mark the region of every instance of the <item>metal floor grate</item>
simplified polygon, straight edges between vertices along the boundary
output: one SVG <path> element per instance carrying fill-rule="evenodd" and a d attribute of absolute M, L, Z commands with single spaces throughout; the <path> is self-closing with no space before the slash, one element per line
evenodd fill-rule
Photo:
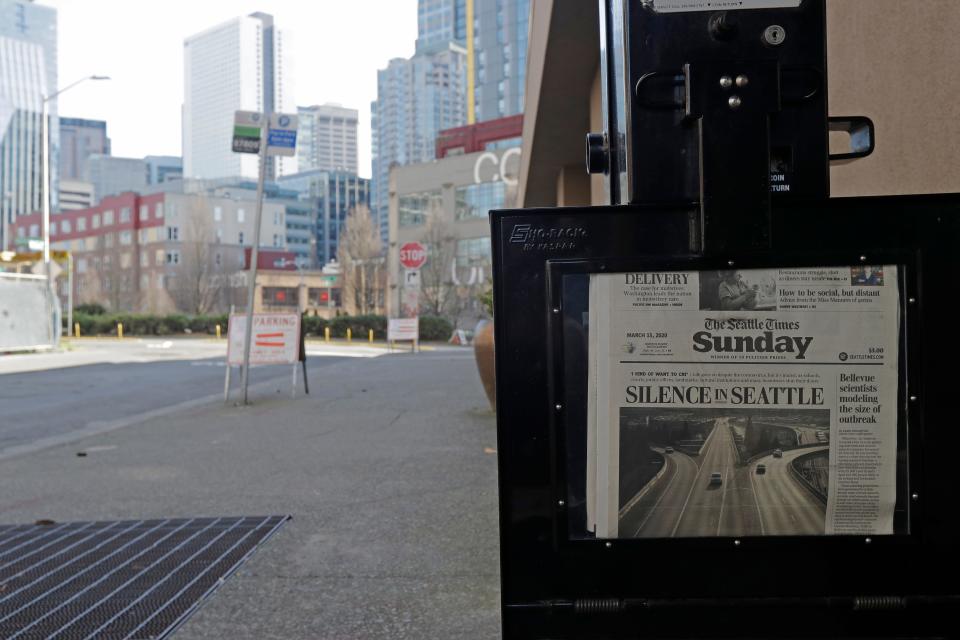
<path fill-rule="evenodd" d="M 0 640 L 164 638 L 179 625 L 237 568 L 290 517 L 286 516 L 65 523 L 45 526 L 0 526 Z"/>

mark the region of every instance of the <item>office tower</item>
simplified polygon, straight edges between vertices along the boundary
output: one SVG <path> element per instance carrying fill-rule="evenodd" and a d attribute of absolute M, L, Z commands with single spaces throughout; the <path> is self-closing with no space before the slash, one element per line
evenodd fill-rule
<path fill-rule="evenodd" d="M 134 158 L 128 158 L 100 155 L 92 155 L 85 161 L 84 166 L 83 180 L 93 186 L 93 195 L 95 204 L 101 201 L 106 197 L 127 192 L 142 193 L 147 185 L 147 166 L 145 160 Z"/>
<path fill-rule="evenodd" d="M 310 170 L 280 178 L 278 185 L 284 189 L 297 192 L 300 203 L 311 205 L 314 220 L 312 226 L 316 247 L 311 262 L 322 265 L 337 257 L 341 232 L 347 216 L 357 205 L 370 206 L 370 181 L 351 173 L 339 171 Z M 294 237 L 291 221 L 288 217 L 288 249 L 307 256 L 309 239 Z"/>
<path fill-rule="evenodd" d="M 61 180 L 78 180 L 82 178 L 84 163 L 93 154 L 106 155 L 111 155 L 111 144 L 107 132 L 107 123 L 103 121 L 60 117 L 59 121 L 60 137 L 60 155 L 59 160 L 60 176 Z"/>
<path fill-rule="evenodd" d="M 45 97 L 57 90 L 57 13 L 55 9 L 31 2 L 0 0 L 0 250 L 10 244 L 9 227 L 17 216 L 42 209 L 43 189 L 42 109 Z M 55 100 L 49 102 L 51 164 L 51 199 L 53 211 L 57 206 L 59 129 L 57 125 L 57 104 Z"/>
<path fill-rule="evenodd" d="M 418 36 L 416 44 L 417 51 L 422 48 L 453 41 L 466 47 L 467 35 L 467 21 L 468 3 L 476 0 L 418 0 Z"/>
<path fill-rule="evenodd" d="M 342 171 L 356 174 L 358 170 L 357 153 L 357 140 L 358 110 L 345 108 L 337 104 L 325 104 L 298 108 L 299 124 L 297 147 L 298 171 L 302 172 L 311 170 Z"/>
<path fill-rule="evenodd" d="M 473 16 L 475 27 L 472 43 L 468 42 L 468 59 L 474 75 L 473 104 L 473 114 L 468 104 L 468 116 L 470 123 L 486 121 L 523 113 L 530 0 L 465 0 L 473 3 Z"/>
<path fill-rule="evenodd" d="M 183 163 L 181 157 L 173 156 L 158 156 L 150 155 L 143 159 L 146 165 L 146 180 L 148 185 L 156 185 L 173 180 L 183 179 Z"/>
<path fill-rule="evenodd" d="M 230 149 L 235 110 L 267 112 L 292 112 L 296 107 L 292 99 L 291 80 L 287 68 L 289 61 L 285 33 L 275 26 L 272 16 L 260 12 L 236 18 L 189 37 L 184 42 L 183 173 L 187 179 L 206 179 L 228 177 L 258 177 L 258 157 L 254 154 L 235 153 Z M 267 180 L 294 170 L 296 158 L 272 158 L 267 162 Z"/>

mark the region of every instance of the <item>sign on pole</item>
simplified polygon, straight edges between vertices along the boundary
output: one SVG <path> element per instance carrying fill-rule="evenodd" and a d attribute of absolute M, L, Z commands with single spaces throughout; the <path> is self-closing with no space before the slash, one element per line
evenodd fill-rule
<path fill-rule="evenodd" d="M 263 113 L 237 110 L 235 114 L 232 148 L 233 152 L 255 154 L 259 153 L 264 118 Z"/>
<path fill-rule="evenodd" d="M 404 276 L 404 287 L 407 288 L 419 290 L 421 287 L 421 282 L 420 271 L 417 269 L 410 269 L 405 271 Z"/>
<path fill-rule="evenodd" d="M 296 313 L 254 313 L 253 318 L 253 338 L 250 354 L 250 365 L 272 365 L 295 364 L 299 361 L 300 345 L 300 316 Z M 227 366 L 243 365 L 244 344 L 247 318 L 245 314 L 231 314 L 229 320 Z"/>
<path fill-rule="evenodd" d="M 273 156 L 294 156 L 296 152 L 296 143 L 298 123 L 298 116 L 291 114 L 274 113 L 270 114 L 267 138 L 267 154 Z"/>
<path fill-rule="evenodd" d="M 419 242 L 408 242 L 401 246 L 399 255 L 401 264 L 408 269 L 418 269 L 423 266 L 427 258 L 427 252 L 425 247 Z"/>

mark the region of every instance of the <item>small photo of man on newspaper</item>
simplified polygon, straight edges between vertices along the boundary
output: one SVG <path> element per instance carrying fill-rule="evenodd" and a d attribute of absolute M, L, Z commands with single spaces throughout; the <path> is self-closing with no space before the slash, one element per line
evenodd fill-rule
<path fill-rule="evenodd" d="M 680 409 L 623 407 L 620 411 L 620 449 L 619 486 L 620 490 L 619 537 L 676 537 L 824 535 L 828 488 L 830 410 L 684 408 Z"/>
<path fill-rule="evenodd" d="M 775 272 L 761 271 L 757 270 L 748 272 L 749 280 L 743 272 L 736 270 L 701 272 L 700 310 L 743 311 L 776 310 L 777 306 Z"/>
<path fill-rule="evenodd" d="M 883 268 L 879 266 L 858 266 L 851 268 L 851 284 L 855 286 L 883 286 L 884 280 Z"/>

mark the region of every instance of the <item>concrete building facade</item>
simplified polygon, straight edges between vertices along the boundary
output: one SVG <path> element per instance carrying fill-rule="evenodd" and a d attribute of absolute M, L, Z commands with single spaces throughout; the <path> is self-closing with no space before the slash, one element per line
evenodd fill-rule
<path fill-rule="evenodd" d="M 272 16 L 260 12 L 228 21 L 187 38 L 184 43 L 183 168 L 183 176 L 193 179 L 208 179 L 232 176 L 256 178 L 258 174 L 258 157 L 254 154 L 235 153 L 230 150 L 235 110 L 267 112 L 290 112 L 296 109 L 292 96 L 292 78 L 289 73 L 290 55 L 285 33 L 274 25 Z M 296 159 L 273 157 L 268 160 L 267 175 L 269 180 L 286 172 L 294 172 Z"/>
<path fill-rule="evenodd" d="M 298 172 L 314 170 L 343 171 L 358 174 L 357 143 L 358 111 L 335 104 L 325 104 L 298 108 L 299 122 L 297 148 Z"/>
<path fill-rule="evenodd" d="M 457 317 L 459 328 L 473 329 L 477 319 L 485 313 L 477 298 L 490 287 L 491 250 L 488 211 L 515 205 L 520 162 L 520 147 L 512 148 L 450 156 L 436 161 L 394 168 L 391 173 L 388 255 L 388 313 L 393 317 L 401 316 L 407 295 L 399 255 L 400 248 L 407 242 L 419 242 L 427 247 L 428 261 L 420 270 L 420 312 Z"/>

